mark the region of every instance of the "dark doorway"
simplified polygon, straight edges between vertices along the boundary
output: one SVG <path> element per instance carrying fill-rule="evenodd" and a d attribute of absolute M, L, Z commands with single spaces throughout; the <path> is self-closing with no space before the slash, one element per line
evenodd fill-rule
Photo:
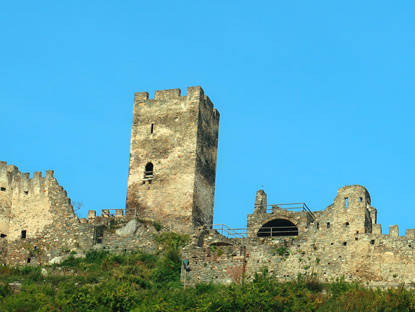
<path fill-rule="evenodd" d="M 298 236 L 298 230 L 297 226 L 290 221 L 289 220 L 281 219 L 274 219 L 264 224 L 259 230 L 257 234 L 258 237 L 265 237 L 286 236 Z"/>

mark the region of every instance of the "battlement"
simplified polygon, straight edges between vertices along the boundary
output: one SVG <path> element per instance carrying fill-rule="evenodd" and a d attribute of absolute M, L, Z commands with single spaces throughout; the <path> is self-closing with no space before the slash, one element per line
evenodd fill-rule
<path fill-rule="evenodd" d="M 55 182 L 58 186 L 58 184 L 54 176 L 54 170 L 47 170 L 44 175 L 43 172 L 34 172 L 32 178 L 30 177 L 30 173 L 21 173 L 17 166 L 12 165 L 8 165 L 7 162 L 0 161 L 0 191 L 5 192 L 8 194 L 13 194 L 13 196 L 21 196 L 19 195 L 30 196 L 34 195 L 39 196 L 45 196 L 49 187 L 51 181 Z M 61 187 L 60 188 L 65 197 L 67 192 Z"/>
<path fill-rule="evenodd" d="M 209 97 L 205 95 L 203 89 L 199 86 L 194 87 L 187 87 L 187 94 L 184 96 L 181 95 L 181 89 L 177 88 L 176 89 L 156 90 L 153 100 L 149 98 L 149 92 L 136 92 L 134 95 L 134 107 L 139 109 L 156 106 L 165 107 L 171 109 L 175 108 L 180 110 L 184 109 L 190 105 L 197 103 L 200 103 L 204 108 L 211 112 L 211 116 L 218 121 L 220 116 L 219 112 L 215 109 L 213 104 Z"/>
<path fill-rule="evenodd" d="M 199 86 L 194 87 L 187 87 L 187 96 L 181 96 L 181 89 L 178 88 L 174 89 L 156 90 L 155 93 L 154 100 L 166 100 L 174 98 L 186 98 L 189 100 L 196 100 L 205 98 L 203 89 Z M 151 100 L 148 92 L 135 92 L 135 102 L 142 102 L 147 100 Z"/>

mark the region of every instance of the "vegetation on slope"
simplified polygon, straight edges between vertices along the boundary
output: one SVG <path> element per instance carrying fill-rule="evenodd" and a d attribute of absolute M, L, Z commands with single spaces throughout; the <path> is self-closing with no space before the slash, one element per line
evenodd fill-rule
<path fill-rule="evenodd" d="M 296 282 L 278 283 L 265 272 L 256 276 L 252 282 L 232 285 L 199 284 L 194 287 L 184 288 L 180 282 L 180 273 L 181 259 L 178 248 L 185 242 L 185 237 L 172 233 L 165 233 L 158 237 L 159 242 L 165 248 L 157 254 L 153 255 L 141 252 L 125 253 L 116 255 L 105 252 L 91 251 L 87 253 L 86 258 L 77 258 L 71 257 L 61 264 L 47 267 L 1 267 L 0 272 L 0 311 L 163 311 L 348 311 L 415 311 L 415 291 L 402 288 L 383 290 L 366 289 L 356 284 L 347 284 L 342 279 L 326 285 L 321 284 L 314 278 L 299 278 Z M 9 283 L 21 282 L 21 292 L 13 292 Z"/>

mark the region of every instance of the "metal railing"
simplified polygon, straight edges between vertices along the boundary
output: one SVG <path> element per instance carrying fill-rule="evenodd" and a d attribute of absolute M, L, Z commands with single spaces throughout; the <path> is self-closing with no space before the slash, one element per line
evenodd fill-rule
<path fill-rule="evenodd" d="M 247 237 L 247 228 L 235 228 L 233 229 L 229 227 L 224 224 L 214 224 L 209 226 L 223 236 L 230 239 L 237 238 L 241 238 L 243 239 Z"/>
<path fill-rule="evenodd" d="M 266 213 L 270 213 L 274 212 L 278 209 L 288 210 L 292 211 L 301 212 L 303 211 L 308 213 L 307 214 L 310 220 L 310 222 L 312 222 L 317 219 L 305 203 L 303 202 L 301 203 L 287 203 L 277 204 L 267 205 Z M 270 207 L 272 208 L 267 208 Z"/>
<path fill-rule="evenodd" d="M 278 226 L 274 227 L 262 227 L 258 230 L 257 235 L 259 237 L 265 237 L 286 236 L 298 236 L 298 228 L 295 226 Z"/>

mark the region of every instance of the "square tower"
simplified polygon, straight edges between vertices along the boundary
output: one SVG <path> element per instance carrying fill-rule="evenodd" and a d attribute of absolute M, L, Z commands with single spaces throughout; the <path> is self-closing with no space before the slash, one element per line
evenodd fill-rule
<path fill-rule="evenodd" d="M 188 87 L 186 96 L 181 96 L 181 89 L 175 89 L 156 91 L 154 99 L 149 99 L 149 94 L 145 92 L 135 93 L 131 140 L 127 200 L 126 205 L 128 213 L 137 215 L 141 218 L 156 220 L 175 231 L 190 233 L 195 226 L 207 224 L 212 224 L 215 186 L 216 166 L 219 124 L 219 114 L 208 97 L 204 93 L 201 87 Z"/>

